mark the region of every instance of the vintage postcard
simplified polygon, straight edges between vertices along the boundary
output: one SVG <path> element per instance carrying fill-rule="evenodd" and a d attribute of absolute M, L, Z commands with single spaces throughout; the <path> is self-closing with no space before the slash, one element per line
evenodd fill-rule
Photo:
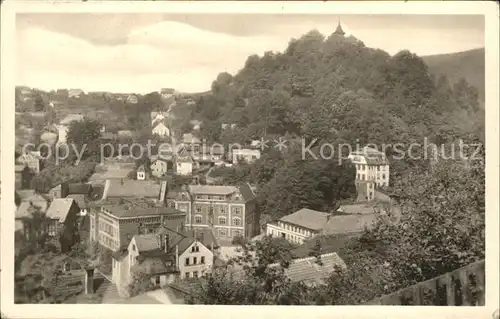
<path fill-rule="evenodd" d="M 414 317 L 499 318 L 498 94 L 498 4 L 491 2 L 309 2 L 44 1 L 7 1 L 2 4 L 1 213 L 1 312 L 7 318 L 84 318 L 124 316 L 222 317 L 253 316 L 330 318 L 333 312 L 339 317 Z M 211 307 L 209 313 L 199 305 L 241 306 L 245 308 Z"/>

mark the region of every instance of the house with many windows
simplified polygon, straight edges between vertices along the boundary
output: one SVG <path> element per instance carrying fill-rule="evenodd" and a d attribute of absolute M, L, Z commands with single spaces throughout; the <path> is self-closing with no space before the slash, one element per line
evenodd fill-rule
<path fill-rule="evenodd" d="M 108 198 L 97 205 L 98 207 L 89 212 L 90 218 L 90 238 L 91 242 L 98 242 L 103 246 L 113 251 L 117 251 L 122 247 L 128 245 L 134 235 L 145 234 L 153 232 L 162 225 L 175 229 L 184 227 L 186 217 L 186 213 L 170 207 L 165 207 L 163 203 L 156 202 L 143 198 Z"/>
<path fill-rule="evenodd" d="M 32 152 L 27 152 L 19 156 L 16 160 L 16 162 L 24 166 L 26 166 L 30 169 L 37 174 L 43 169 L 43 163 L 41 153 L 38 151 L 30 151 Z"/>
<path fill-rule="evenodd" d="M 389 162 L 385 154 L 373 148 L 367 147 L 362 148 L 364 149 L 351 152 L 348 158 L 349 158 L 356 168 L 356 180 L 361 181 L 374 181 L 378 187 L 389 186 Z"/>
<path fill-rule="evenodd" d="M 255 195 L 250 186 L 245 184 L 240 186 L 191 185 L 182 188 L 177 190 L 169 190 L 167 197 L 167 205 L 173 207 L 186 213 L 186 225 L 193 229 L 213 229 L 215 235 L 218 240 L 222 240 L 231 241 L 233 237 L 242 236 L 248 238 L 252 238 L 260 233 L 259 221 L 260 215 L 258 208 L 255 201 Z"/>
<path fill-rule="evenodd" d="M 180 279 L 200 277 L 211 270 L 214 258 L 213 250 L 216 245 L 213 236 L 200 236 L 195 233 L 182 230 L 175 230 L 162 226 L 153 233 L 136 235 L 132 237 L 126 249 L 118 251 L 113 254 L 112 269 L 112 280 L 122 294 L 126 296 L 126 288 L 133 280 L 134 273 L 139 272 L 144 275 L 148 276 L 154 286 L 162 287 Z"/>

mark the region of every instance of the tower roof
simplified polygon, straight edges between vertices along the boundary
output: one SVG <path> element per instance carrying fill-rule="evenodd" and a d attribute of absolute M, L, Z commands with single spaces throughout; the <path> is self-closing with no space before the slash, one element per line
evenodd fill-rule
<path fill-rule="evenodd" d="M 338 25 L 334 33 L 335 34 L 344 36 L 345 34 L 345 33 L 342 28 L 341 25 L 340 21 L 339 20 Z"/>

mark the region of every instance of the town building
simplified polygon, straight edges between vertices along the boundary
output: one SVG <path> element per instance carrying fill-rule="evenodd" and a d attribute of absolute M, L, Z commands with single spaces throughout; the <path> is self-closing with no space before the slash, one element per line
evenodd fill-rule
<path fill-rule="evenodd" d="M 127 249 L 113 253 L 112 272 L 112 280 L 115 284 L 122 295 L 127 295 L 127 287 L 133 282 L 136 272 L 148 276 L 154 286 L 159 287 L 163 287 L 180 279 L 189 278 L 194 278 L 202 275 L 211 270 L 212 264 L 214 259 L 213 248 L 206 244 L 207 240 L 181 230 L 177 231 L 172 230 L 166 227 L 160 227 L 156 232 L 147 234 L 136 235 L 131 239 Z"/>
<path fill-rule="evenodd" d="M 128 245 L 134 235 L 154 232 L 161 224 L 174 229 L 181 228 L 185 225 L 186 213 L 177 210 L 160 203 L 138 197 L 136 198 L 108 198 L 97 205 L 97 209 L 93 209 L 89 212 L 90 220 L 90 238 L 91 242 L 97 241 L 103 246 L 113 251 L 117 251 L 122 247 Z"/>
<path fill-rule="evenodd" d="M 152 127 L 153 127 L 160 122 L 161 122 L 168 118 L 169 117 L 169 113 L 168 112 L 160 111 L 154 111 L 150 113 L 151 119 L 151 123 Z"/>
<path fill-rule="evenodd" d="M 165 122 L 166 121 L 158 121 L 160 122 L 156 122 L 155 126 L 153 127 L 152 132 L 153 135 L 157 135 L 161 137 L 165 137 L 170 136 L 170 130 L 167 126 Z"/>
<path fill-rule="evenodd" d="M 188 150 L 193 152 L 197 152 L 199 149 L 201 145 L 201 143 L 200 139 L 191 133 L 185 133 L 184 135 L 183 133 L 182 143 L 186 148 Z"/>
<path fill-rule="evenodd" d="M 57 127 L 58 129 L 58 143 L 66 143 L 67 135 L 69 128 L 70 124 L 75 121 L 83 121 L 84 119 L 83 115 L 79 114 L 69 114 L 63 119 Z"/>
<path fill-rule="evenodd" d="M 176 166 L 175 165 L 176 170 L 175 171 L 177 175 L 191 175 L 193 171 L 193 161 L 192 157 L 188 155 L 189 156 L 185 156 L 179 157 L 175 160 Z"/>
<path fill-rule="evenodd" d="M 275 222 L 268 223 L 266 229 L 266 234 L 275 237 L 281 237 L 293 243 L 301 244 L 306 240 L 320 233 L 325 226 L 331 216 L 329 213 L 322 212 L 304 208 L 292 214 L 287 215 Z"/>
<path fill-rule="evenodd" d="M 151 165 L 151 171 L 152 175 L 158 178 L 164 177 L 167 174 L 168 170 L 168 164 L 166 160 L 160 159 L 155 159 Z"/>
<path fill-rule="evenodd" d="M 126 102 L 132 104 L 136 104 L 138 103 L 138 99 L 136 95 L 135 94 L 131 94 L 127 96 Z"/>
<path fill-rule="evenodd" d="M 51 203 L 46 212 L 46 217 L 51 220 L 48 225 L 48 235 L 55 238 L 60 237 L 61 251 L 66 252 L 70 250 L 73 245 L 78 241 L 78 225 L 80 213 L 80 209 L 74 199 L 70 198 L 56 198 Z"/>
<path fill-rule="evenodd" d="M 165 202 L 165 197 L 167 190 L 167 181 L 158 182 L 153 180 L 141 180 L 119 179 L 109 179 L 105 182 L 103 194 L 103 199 L 114 198 L 122 199 L 133 198 L 142 198 L 150 200 L 152 202 L 161 204 Z"/>
<path fill-rule="evenodd" d="M 171 88 L 162 88 L 160 92 L 162 98 L 166 99 L 171 98 L 173 97 L 175 93 L 175 89 Z"/>
<path fill-rule="evenodd" d="M 367 201 L 371 201 L 375 199 L 375 181 L 371 180 L 372 181 L 366 181 L 356 180 L 355 183 L 357 191 L 357 201 L 360 202 Z"/>
<path fill-rule="evenodd" d="M 365 147 L 359 151 L 354 151 L 350 153 L 349 158 L 356 167 L 356 180 L 361 181 L 374 181 L 377 187 L 389 186 L 389 162 L 385 154 L 373 148 Z"/>
<path fill-rule="evenodd" d="M 74 200 L 80 209 L 79 216 L 86 216 L 89 208 L 86 196 L 82 194 L 71 194 L 66 197 Z"/>
<path fill-rule="evenodd" d="M 186 225 L 193 229 L 205 229 L 209 228 L 213 229 L 216 237 L 219 240 L 231 241 L 233 237 L 242 236 L 248 238 L 252 238 L 260 233 L 259 221 L 260 215 L 258 208 L 255 202 L 255 195 L 248 185 L 236 186 L 196 185 L 189 185 L 178 190 L 169 190 L 167 197 L 167 205 L 183 211 L 187 214 Z"/>
<path fill-rule="evenodd" d="M 239 161 L 243 161 L 247 163 L 252 163 L 259 159 L 261 155 L 261 153 L 259 149 L 232 149 L 231 151 L 232 155 L 232 159 L 233 163 L 238 163 Z"/>
<path fill-rule="evenodd" d="M 144 165 L 142 165 L 137 169 L 136 176 L 137 180 L 146 180 L 147 176 L 147 173 L 145 168 Z"/>
<path fill-rule="evenodd" d="M 16 160 L 16 162 L 31 169 L 34 173 L 38 174 L 43 168 L 43 160 L 40 151 L 29 151 L 19 156 Z"/>

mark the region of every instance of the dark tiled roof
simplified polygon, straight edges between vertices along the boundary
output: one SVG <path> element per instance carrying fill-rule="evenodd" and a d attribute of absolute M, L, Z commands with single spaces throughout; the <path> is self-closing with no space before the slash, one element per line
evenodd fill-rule
<path fill-rule="evenodd" d="M 79 194 L 88 195 L 92 191 L 92 187 L 90 184 L 76 183 L 70 183 L 72 184 L 68 184 L 68 194 Z"/>
<path fill-rule="evenodd" d="M 136 246 L 139 253 L 151 251 L 159 249 L 158 239 L 158 235 L 154 234 L 145 234 L 141 235 L 138 235 L 134 236 Z"/>
<path fill-rule="evenodd" d="M 296 259 L 292 261 L 289 267 L 285 270 L 285 274 L 289 277 L 292 282 L 303 282 L 307 284 L 320 284 L 330 277 L 335 270 L 335 266 L 345 268 L 346 266 L 343 260 L 335 253 L 321 254 L 321 264 L 317 264 L 317 257 L 311 257 L 300 259 Z M 277 263 L 269 266 L 271 267 L 277 265 Z"/>
<path fill-rule="evenodd" d="M 107 197 L 139 197 L 160 198 L 161 184 L 151 180 L 140 180 L 120 179 L 116 180 L 114 179 L 110 179 L 106 182 L 108 189 L 105 195 Z"/>
<path fill-rule="evenodd" d="M 356 214 L 352 215 L 344 215 L 332 216 L 329 221 L 325 226 L 322 232 L 325 234 L 345 234 L 361 232 L 366 228 L 370 228 L 376 221 L 377 219 L 375 214 Z"/>
<path fill-rule="evenodd" d="M 247 202 L 252 200 L 256 198 L 255 194 L 250 186 L 251 185 L 245 184 L 241 186 L 240 185 L 239 190 L 241 194 L 245 200 Z"/>
<path fill-rule="evenodd" d="M 144 216 L 171 215 L 178 214 L 185 214 L 184 212 L 159 204 L 148 203 L 147 201 L 135 200 L 123 200 L 123 202 L 119 199 L 107 199 L 101 206 L 113 215 L 119 218 L 133 217 Z"/>
<path fill-rule="evenodd" d="M 326 224 L 328 219 L 328 213 L 313 210 L 304 208 L 294 213 L 283 217 L 280 220 L 284 222 L 289 223 L 312 230 L 317 231 L 321 230 Z"/>
<path fill-rule="evenodd" d="M 72 195 L 68 195 L 67 198 L 72 198 L 77 204 L 80 209 L 87 209 L 88 207 L 85 197 L 85 195 L 81 194 L 70 194 Z"/>

